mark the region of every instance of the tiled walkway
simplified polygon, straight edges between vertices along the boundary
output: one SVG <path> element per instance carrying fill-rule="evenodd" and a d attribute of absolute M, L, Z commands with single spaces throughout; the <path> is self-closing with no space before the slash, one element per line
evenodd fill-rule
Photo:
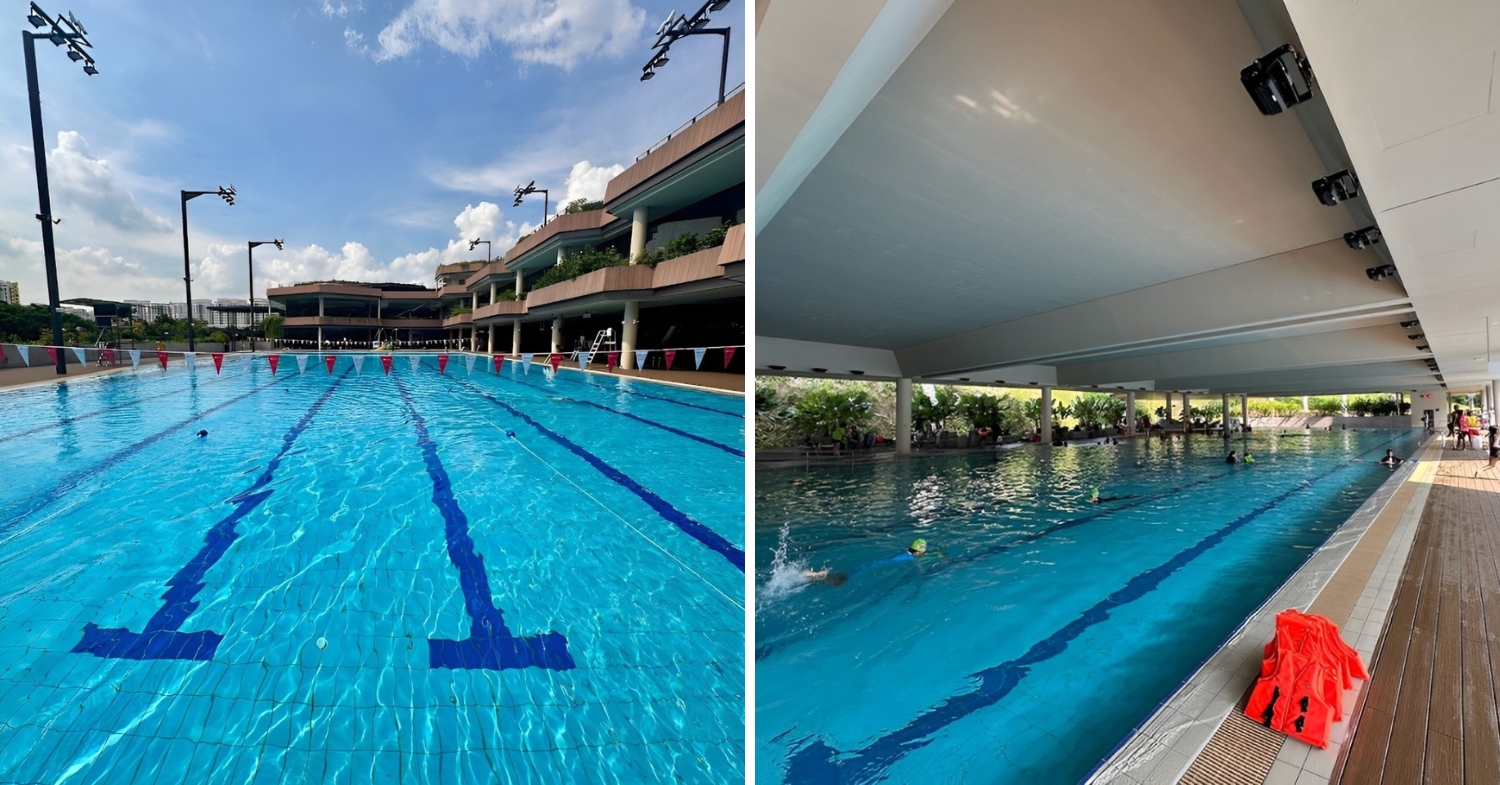
<path fill-rule="evenodd" d="M 1391 613 L 1373 660 L 1373 678 L 1348 745 L 1348 755 L 1334 781 L 1351 785 L 1403 785 L 1407 783 L 1500 783 L 1500 726 L 1497 722 L 1496 696 L 1500 686 L 1500 570 L 1500 469 L 1475 475 L 1486 466 L 1482 451 L 1448 451 L 1437 471 L 1411 553 L 1395 593 Z"/>

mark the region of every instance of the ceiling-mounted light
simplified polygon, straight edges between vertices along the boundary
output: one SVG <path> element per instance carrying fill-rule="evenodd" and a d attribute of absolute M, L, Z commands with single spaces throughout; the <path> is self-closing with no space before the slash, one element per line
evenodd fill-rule
<path fill-rule="evenodd" d="M 1379 228 L 1374 225 L 1344 234 L 1345 243 L 1352 249 L 1361 250 L 1369 245 L 1381 243 L 1382 234 Z"/>
<path fill-rule="evenodd" d="M 1373 281 L 1379 281 L 1392 276 L 1396 275 L 1397 271 L 1394 265 L 1388 264 L 1370 268 L 1367 268 L 1366 273 L 1368 278 Z"/>
<path fill-rule="evenodd" d="M 1320 202 L 1326 206 L 1335 206 L 1340 202 L 1358 196 L 1360 192 L 1357 178 L 1347 170 L 1343 170 L 1312 182 L 1311 186 Z"/>
<path fill-rule="evenodd" d="M 818 373 L 826 373 L 828 369 L 826 368 L 811 368 L 812 371 Z"/>
<path fill-rule="evenodd" d="M 1262 114 L 1267 116 L 1278 114 L 1291 107 L 1311 99 L 1313 95 L 1313 79 L 1311 69 L 1306 59 L 1300 56 L 1290 44 L 1285 44 L 1253 62 L 1242 70 L 1240 76 L 1243 85 Z"/>
<path fill-rule="evenodd" d="M 1424 333 L 1408 334 L 1407 336 L 1409 340 L 1418 340 L 1425 337 Z"/>
<path fill-rule="evenodd" d="M 1415 319 L 1412 320 L 1400 322 L 1400 326 L 1403 328 L 1408 329 L 1418 326 L 1419 321 Z"/>
<path fill-rule="evenodd" d="M 850 370 L 849 373 L 856 375 L 864 375 L 866 371 L 860 370 Z"/>

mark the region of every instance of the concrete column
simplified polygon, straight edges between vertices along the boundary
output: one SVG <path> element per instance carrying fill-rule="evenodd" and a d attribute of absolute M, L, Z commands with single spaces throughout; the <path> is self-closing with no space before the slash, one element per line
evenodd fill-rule
<path fill-rule="evenodd" d="M 1041 389 L 1040 410 L 1040 437 L 1043 444 L 1050 445 L 1052 441 L 1052 388 L 1044 385 Z"/>
<path fill-rule="evenodd" d="M 556 353 L 560 351 L 562 337 L 563 317 L 559 315 L 554 318 L 552 327 L 551 338 L 551 352 Z"/>
<path fill-rule="evenodd" d="M 520 356 L 521 342 L 521 321 L 518 319 L 513 322 L 512 337 L 512 354 L 516 356 Z"/>
<path fill-rule="evenodd" d="M 648 208 L 643 206 L 635 209 L 633 213 L 631 238 L 630 243 L 630 264 L 636 264 L 638 258 L 644 250 L 647 240 L 649 215 Z"/>
<path fill-rule="evenodd" d="M 478 299 L 479 295 L 477 290 L 472 293 L 471 311 L 477 311 L 479 307 Z"/>
<path fill-rule="evenodd" d="M 1348 394 L 1341 395 L 1341 414 L 1347 417 L 1348 413 Z"/>
<path fill-rule="evenodd" d="M 1309 396 L 1302 396 L 1302 411 L 1305 412 L 1309 411 Z"/>
<path fill-rule="evenodd" d="M 524 292 L 524 276 L 523 272 L 518 270 L 515 274 L 515 289 L 518 299 Z"/>
<path fill-rule="evenodd" d="M 1165 392 L 1165 399 L 1164 420 L 1170 422 L 1173 418 L 1172 392 Z"/>
<path fill-rule="evenodd" d="M 639 316 L 639 301 L 627 301 L 625 304 L 621 337 L 621 348 L 620 367 L 626 370 L 633 369 L 635 361 L 634 352 L 636 347 Z"/>
<path fill-rule="evenodd" d="M 319 309 L 319 317 L 324 317 L 324 298 L 320 295 L 318 299 Z"/>
<path fill-rule="evenodd" d="M 1221 433 L 1227 439 L 1229 435 L 1230 406 L 1229 405 L 1229 395 L 1225 392 L 1221 397 Z"/>
<path fill-rule="evenodd" d="M 494 353 L 495 341 L 495 324 L 491 323 L 488 327 L 488 331 L 486 347 L 486 353 Z"/>
<path fill-rule="evenodd" d="M 1248 396 L 1241 394 L 1240 399 L 1242 426 L 1248 426 Z"/>
<path fill-rule="evenodd" d="M 560 245 L 557 250 L 556 257 L 556 263 L 560 264 L 564 261 L 565 255 L 564 248 Z"/>
<path fill-rule="evenodd" d="M 489 290 L 489 304 L 493 305 L 496 301 L 497 289 L 497 284 L 492 280 Z"/>
<path fill-rule="evenodd" d="M 911 451 L 913 384 L 911 378 L 899 378 L 897 382 L 896 423 L 895 443 L 897 455 L 909 455 Z"/>
<path fill-rule="evenodd" d="M 1126 393 L 1126 435 L 1135 435 L 1137 423 L 1136 412 L 1136 394 L 1133 390 Z"/>
<path fill-rule="evenodd" d="M 317 347 L 320 352 L 323 348 L 323 329 L 321 325 L 317 329 Z"/>
<path fill-rule="evenodd" d="M 1182 412 L 1182 420 L 1185 422 L 1191 422 L 1191 414 L 1190 397 L 1188 393 L 1185 392 L 1181 394 Z"/>

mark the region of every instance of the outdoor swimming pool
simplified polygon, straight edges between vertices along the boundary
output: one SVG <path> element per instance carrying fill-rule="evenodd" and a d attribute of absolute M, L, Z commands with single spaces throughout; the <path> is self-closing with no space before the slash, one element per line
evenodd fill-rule
<path fill-rule="evenodd" d="M 291 355 L 273 377 L 264 358 L 227 360 L 219 377 L 204 355 L 193 374 L 178 364 L 0 393 L 9 424 L 0 445 L 0 783 L 65 782 L 720 782 L 744 778 L 744 424 L 742 399 L 565 370 L 554 377 L 506 363 L 498 377 L 484 357 L 470 374 L 459 354 L 440 376 L 435 357 L 398 356 L 388 377 L 371 356 L 358 374 L 344 355 L 330 373 L 315 355 L 301 375 Z"/>
<path fill-rule="evenodd" d="M 1390 475 L 1377 461 L 1387 447 L 1404 456 L 1420 439 L 1417 431 L 1337 431 L 1236 436 L 1229 442 L 1204 436 L 1053 450 L 1026 449 L 797 472 L 770 472 L 757 477 L 756 757 L 759 782 L 927 782 L 1072 783 L 1081 779 L 1143 720 Z M 859 569 L 900 552 L 917 536 L 947 556 Z M 850 574 L 845 585 L 808 584 L 798 578 L 802 569 L 823 567 Z M 1257 458 L 1255 466 L 1225 465 L 1224 453 L 1249 448 Z M 1094 506 L 1086 498 L 1095 485 L 1104 496 L 1134 496 Z"/>

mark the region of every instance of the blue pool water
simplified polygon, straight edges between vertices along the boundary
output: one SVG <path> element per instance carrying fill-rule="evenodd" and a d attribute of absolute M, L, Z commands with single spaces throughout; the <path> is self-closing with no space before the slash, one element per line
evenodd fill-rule
<path fill-rule="evenodd" d="M 1238 436 L 1229 442 L 1204 436 L 1052 450 L 1033 448 L 798 472 L 765 472 L 756 479 L 756 776 L 762 783 L 897 782 L 1073 783 L 1083 777 L 1149 714 L 1390 475 L 1378 461 L 1388 446 L 1403 456 L 1419 441 L 1416 431 L 1342 431 Z M 903 550 L 917 536 L 945 555 L 871 566 Z M 849 575 L 841 586 L 803 582 L 801 570 L 826 568 Z M 1256 465 L 1225 465 L 1225 452 L 1250 448 Z M 1095 485 L 1103 496 L 1132 497 L 1095 506 L 1086 500 Z"/>
<path fill-rule="evenodd" d="M 470 374 L 457 354 L 441 376 L 431 355 L 414 371 L 402 355 L 386 377 L 373 356 L 358 374 L 343 356 L 330 374 L 317 356 L 302 375 L 289 355 L 273 377 L 264 359 L 228 359 L 220 376 L 205 359 L 196 370 L 152 368 L 0 393 L 7 419 L 0 449 L 0 783 L 361 782 L 714 783 L 744 779 L 744 424 L 742 399 L 564 370 L 554 378 L 507 363 L 498 377 L 483 359 Z"/>

